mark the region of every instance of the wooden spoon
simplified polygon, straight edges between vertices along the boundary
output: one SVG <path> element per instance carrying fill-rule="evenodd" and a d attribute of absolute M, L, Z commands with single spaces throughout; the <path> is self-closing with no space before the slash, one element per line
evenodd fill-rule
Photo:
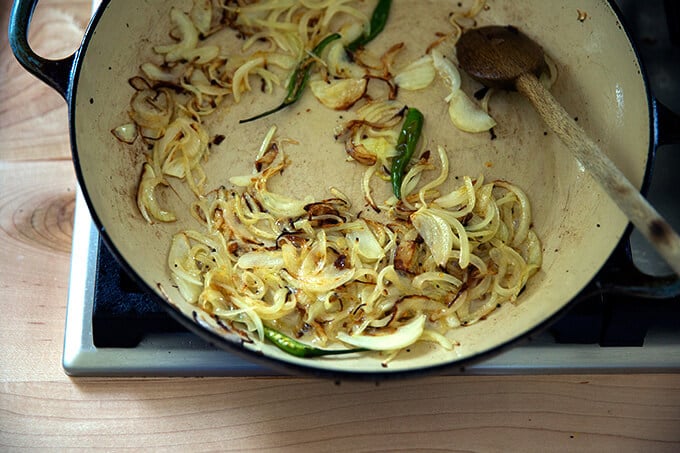
<path fill-rule="evenodd" d="M 515 89 L 529 99 L 544 121 L 572 152 L 582 165 L 603 188 L 630 220 L 663 257 L 676 274 L 680 275 L 680 237 L 639 192 L 625 176 L 539 81 L 537 77 L 546 67 L 543 49 L 513 26 L 488 26 L 467 31 L 461 36 L 456 46 L 459 64 L 470 76 L 487 86 L 508 89 Z"/>

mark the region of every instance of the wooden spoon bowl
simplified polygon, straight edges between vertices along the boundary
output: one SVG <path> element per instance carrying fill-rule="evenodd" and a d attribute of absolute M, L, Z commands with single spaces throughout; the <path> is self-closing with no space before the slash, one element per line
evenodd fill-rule
<path fill-rule="evenodd" d="M 513 26 L 489 26 L 470 30 L 463 35 L 457 45 L 457 57 L 462 68 L 473 78 L 490 87 L 514 90 L 516 80 L 525 73 L 531 73 L 537 77 L 547 69 L 542 48 Z"/>

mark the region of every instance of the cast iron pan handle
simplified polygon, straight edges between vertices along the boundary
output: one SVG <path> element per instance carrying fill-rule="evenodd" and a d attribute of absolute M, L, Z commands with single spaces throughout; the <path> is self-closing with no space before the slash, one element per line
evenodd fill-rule
<path fill-rule="evenodd" d="M 10 15 L 9 28 L 9 44 L 16 58 L 24 68 L 53 88 L 68 102 L 70 95 L 70 79 L 74 64 L 76 53 L 59 60 L 50 60 L 37 55 L 31 48 L 28 42 L 28 31 L 32 16 L 38 0 L 16 0 L 13 4 Z"/>
<path fill-rule="evenodd" d="M 598 294 L 613 294 L 630 296 L 649 299 L 668 299 L 680 296 L 680 278 L 674 274 L 666 276 L 650 276 L 643 273 L 634 265 L 630 251 L 629 232 L 633 231 L 631 227 L 618 245 L 610 258 L 590 284 L 575 298 L 582 299 Z M 680 116 L 654 98 L 652 102 L 653 112 L 654 135 L 656 139 L 656 146 L 680 143 Z"/>

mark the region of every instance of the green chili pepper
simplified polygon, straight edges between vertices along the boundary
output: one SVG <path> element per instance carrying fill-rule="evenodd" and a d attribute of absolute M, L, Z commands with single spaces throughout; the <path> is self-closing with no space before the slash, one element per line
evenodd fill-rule
<path fill-rule="evenodd" d="M 350 52 L 355 52 L 358 48 L 363 47 L 371 41 L 381 33 L 385 26 L 388 18 L 391 6 L 391 0 L 379 0 L 372 14 L 369 27 L 369 33 L 361 36 L 355 40 L 346 47 Z"/>
<path fill-rule="evenodd" d="M 267 339 L 281 350 L 292 355 L 303 358 L 317 357 L 327 355 L 336 355 L 353 353 L 365 351 L 365 349 L 360 348 L 352 349 L 326 350 L 313 347 L 300 342 L 271 328 L 264 326 L 264 334 Z"/>
<path fill-rule="evenodd" d="M 418 110 L 414 108 L 408 108 L 397 143 L 396 149 L 398 154 L 394 158 L 392 162 L 391 177 L 393 192 L 398 199 L 401 199 L 401 186 L 406 167 L 410 161 L 414 152 L 421 133 L 424 119 L 422 113 Z"/>
<path fill-rule="evenodd" d="M 301 61 L 297 66 L 290 78 L 287 86 L 288 90 L 287 95 L 281 104 L 275 108 L 250 118 L 238 121 L 244 123 L 256 120 L 276 112 L 298 101 L 302 94 L 306 84 L 310 76 L 311 70 L 316 57 L 322 52 L 327 45 L 336 40 L 341 38 L 341 34 L 335 33 L 328 36 L 318 43 L 314 48 L 311 55 Z"/>

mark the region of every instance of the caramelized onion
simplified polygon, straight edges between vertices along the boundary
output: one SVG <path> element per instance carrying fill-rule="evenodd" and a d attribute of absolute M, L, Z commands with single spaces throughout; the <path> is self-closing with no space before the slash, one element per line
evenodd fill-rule
<path fill-rule="evenodd" d="M 324 105 L 329 108 L 336 110 L 344 110 L 348 109 L 364 96 L 367 86 L 367 80 L 362 78 L 360 79 L 345 79 L 325 81 L 323 80 L 315 80 L 310 82 L 310 88 L 315 97 Z"/>

